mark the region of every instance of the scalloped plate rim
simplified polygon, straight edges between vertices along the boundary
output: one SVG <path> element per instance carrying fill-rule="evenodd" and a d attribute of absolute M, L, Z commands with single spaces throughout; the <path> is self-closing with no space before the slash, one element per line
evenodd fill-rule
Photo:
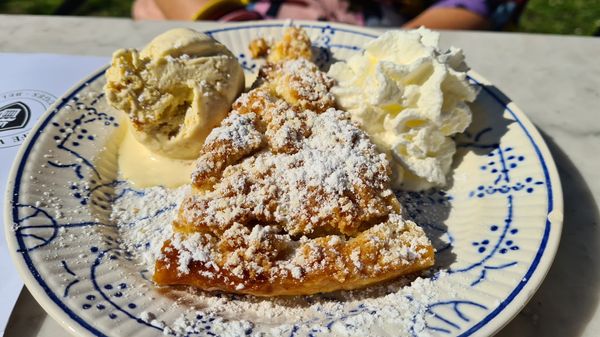
<path fill-rule="evenodd" d="M 540 247 L 533 262 L 528 269 L 529 278 L 521 281 L 517 287 L 511 291 L 508 302 L 504 301 L 481 321 L 459 336 L 486 336 L 496 333 L 513 319 L 533 296 L 542 283 L 551 266 L 557 251 L 562 231 L 563 219 L 563 198 L 562 189 L 556 165 L 546 143 L 537 129 L 521 109 L 512 101 L 508 101 L 489 90 L 488 94 L 502 104 L 513 116 L 533 145 L 544 169 L 545 177 L 550 183 L 551 188 L 548 213 L 555 212 L 555 218 L 551 221 L 547 218 L 544 247 Z M 47 286 L 43 280 L 39 280 L 40 275 L 28 265 L 22 254 L 17 251 L 17 241 L 14 237 L 12 200 L 16 182 L 25 155 L 30 152 L 42 128 L 46 126 L 61 107 L 89 83 L 102 77 L 108 66 L 103 66 L 86 78 L 74 85 L 51 106 L 39 119 L 31 130 L 28 137 L 20 147 L 11 168 L 7 181 L 5 192 L 4 218 L 5 222 L 5 234 L 10 255 L 15 266 L 26 286 L 36 300 L 52 318 L 71 333 L 82 336 L 105 336 L 102 332 L 87 324 L 75 311 L 61 307 L 62 301 L 53 298 L 55 294 L 46 290 Z M 294 20 L 294 24 L 312 28 L 325 28 L 330 27 L 338 30 L 374 38 L 382 33 L 370 29 L 343 24 Z M 267 23 L 260 21 L 251 21 L 234 24 L 228 24 L 220 28 L 204 29 L 198 30 L 207 33 L 215 33 L 239 29 L 274 28 L 289 25 L 290 21 L 275 20 Z M 478 83 L 492 85 L 489 81 L 471 69 L 467 74 Z M 495 85 L 497 92 L 502 93 Z"/>

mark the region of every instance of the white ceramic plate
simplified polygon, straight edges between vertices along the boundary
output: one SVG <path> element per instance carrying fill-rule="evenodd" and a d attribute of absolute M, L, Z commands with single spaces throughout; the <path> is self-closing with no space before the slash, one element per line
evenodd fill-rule
<path fill-rule="evenodd" d="M 472 81 L 483 89 L 474 105 L 474 123 L 465 134 L 458 137 L 459 151 L 456 157 L 452 185 L 448 190 L 400 195 L 410 215 L 427 230 L 438 250 L 437 263 L 449 270 L 448 275 L 432 277 L 434 295 L 419 299 L 424 306 L 419 313 L 406 312 L 394 319 L 382 320 L 376 297 L 386 294 L 366 293 L 328 313 L 325 307 L 307 317 L 289 317 L 283 312 L 277 317 L 265 317 L 265 300 L 251 312 L 223 313 L 226 323 L 217 316 L 199 316 L 189 335 L 230 335 L 240 331 L 252 335 L 264 330 L 292 336 L 305 335 L 354 334 L 358 318 L 373 315 L 372 335 L 492 335 L 508 322 L 525 304 L 539 286 L 550 266 L 558 246 L 562 223 L 562 193 L 556 169 L 547 147 L 533 125 L 517 107 L 479 75 L 471 73 Z M 78 85 L 43 116 L 19 152 L 8 183 L 5 212 L 6 234 L 13 258 L 30 292 L 53 317 L 77 335 L 144 336 L 163 334 L 158 320 L 170 324 L 192 306 L 202 309 L 213 294 L 195 295 L 184 291 L 156 289 L 146 278 L 146 272 L 119 247 L 120 237 L 109 217 L 113 201 L 118 197 L 134 198 L 140 195 L 135 191 L 115 196 L 116 176 L 116 144 L 112 140 L 119 127 L 114 112 L 107 105 L 101 93 L 104 78 L 102 70 Z M 373 32 L 353 27 L 321 23 L 302 23 L 317 48 L 319 64 L 346 58 L 375 36 Z M 212 36 L 226 45 L 237 55 L 248 74 L 258 67 L 247 55 L 248 41 L 259 36 L 281 35 L 282 22 L 235 25 L 209 31 Z M 227 330 L 227 324 L 237 324 L 238 330 Z M 238 296 L 229 301 L 252 301 Z M 187 299 L 173 306 L 179 295 Z M 158 321 L 152 321 L 147 312 L 152 312 Z M 236 322 L 242 319 L 248 319 L 252 324 Z M 406 302 L 415 300 L 407 295 Z"/>

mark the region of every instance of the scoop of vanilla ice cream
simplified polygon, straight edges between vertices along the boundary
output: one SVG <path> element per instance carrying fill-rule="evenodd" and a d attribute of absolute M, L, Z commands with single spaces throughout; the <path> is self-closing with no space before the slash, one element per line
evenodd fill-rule
<path fill-rule="evenodd" d="M 332 89 L 338 105 L 351 113 L 351 117 L 361 125 L 381 151 L 387 154 L 391 164 L 393 187 L 411 190 L 418 190 L 444 186 L 456 148 L 451 136 L 465 130 L 472 120 L 471 110 L 467 104 L 475 99 L 478 91 L 467 81 L 464 57 L 460 49 L 453 48 L 442 52 L 438 47 L 439 34 L 424 28 L 410 31 L 388 31 L 365 46 L 363 53 L 355 55 L 346 61 L 333 64 L 328 74 L 338 82 Z"/>
<path fill-rule="evenodd" d="M 153 152 L 173 158 L 184 159 L 192 159 L 197 157 L 204 140 L 213 128 L 218 125 L 228 112 L 234 99 L 240 94 L 244 86 L 244 76 L 243 71 L 235 56 L 223 45 L 206 35 L 192 30 L 180 28 L 168 31 L 158 36 L 139 52 L 134 49 L 122 49 L 114 52 L 111 66 L 106 72 L 105 94 L 107 99 L 112 106 L 128 115 L 135 138 Z"/>

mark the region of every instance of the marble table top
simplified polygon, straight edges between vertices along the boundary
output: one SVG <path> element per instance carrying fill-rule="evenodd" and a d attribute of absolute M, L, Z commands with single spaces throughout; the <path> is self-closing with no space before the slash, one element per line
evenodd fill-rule
<path fill-rule="evenodd" d="M 442 32 L 443 46 L 456 45 L 464 50 L 470 66 L 493 83 L 522 108 L 542 133 L 558 166 L 565 200 L 564 226 L 561 243 L 554 263 L 541 287 L 521 313 L 500 332 L 497 336 L 597 336 L 600 329 L 600 259 L 600 106 L 600 38 L 480 32 Z M 126 19 L 80 18 L 0 15 L 0 52 L 32 52 L 108 56 L 117 48 L 143 45 L 153 37 L 169 28 L 182 26 L 203 29 L 216 24 L 209 22 L 136 22 Z M 45 313 L 25 288 L 23 289 L 4 336 L 67 336 L 67 332 Z"/>

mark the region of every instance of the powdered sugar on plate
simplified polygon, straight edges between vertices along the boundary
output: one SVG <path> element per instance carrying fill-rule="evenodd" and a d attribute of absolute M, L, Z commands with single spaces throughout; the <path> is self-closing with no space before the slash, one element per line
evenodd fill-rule
<path fill-rule="evenodd" d="M 451 286 L 455 282 L 443 282 L 449 276 L 445 271 L 430 272 L 420 277 L 414 276 L 360 290 L 347 291 L 307 296 L 264 298 L 205 292 L 190 288 L 167 291 L 178 298 L 168 307 L 151 308 L 141 313 L 141 319 L 161 328 L 165 334 L 181 336 L 207 333 L 206 327 L 211 326 L 210 332 L 222 336 L 241 336 L 245 335 L 272 336 L 299 334 L 353 336 L 388 336 L 391 330 L 397 335 L 420 335 L 425 332 L 426 322 L 431 315 L 429 305 L 456 292 Z M 189 192 L 189 187 L 182 187 L 174 190 L 158 187 L 143 189 L 134 189 L 126 183 L 116 187 L 111 218 L 118 226 L 123 248 L 134 256 L 139 268 L 153 271 L 154 263 L 159 256 L 163 242 L 172 235 L 171 223 L 178 211 L 178 207 L 185 194 Z M 176 319 L 162 319 L 163 312 L 178 312 Z"/>
<path fill-rule="evenodd" d="M 112 222 L 117 224 L 122 241 L 122 248 L 132 254 L 147 270 L 152 271 L 156 260 L 160 257 L 160 251 L 164 241 L 172 235 L 172 221 L 184 196 L 190 189 L 189 185 L 172 190 L 162 187 L 155 187 L 143 189 L 134 189 L 126 184 L 119 186 L 115 192 L 116 196 L 113 206 L 111 216 Z"/>

